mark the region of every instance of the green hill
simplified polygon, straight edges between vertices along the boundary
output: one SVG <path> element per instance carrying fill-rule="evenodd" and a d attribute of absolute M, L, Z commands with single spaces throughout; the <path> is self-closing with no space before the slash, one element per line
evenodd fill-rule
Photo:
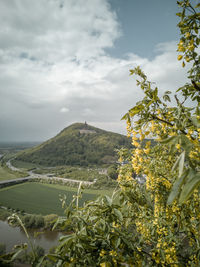
<path fill-rule="evenodd" d="M 81 123 L 75 123 L 61 131 L 59 134 L 47 141 L 33 148 L 28 149 L 21 152 L 17 154 L 16 159 L 21 161 L 30 162 L 47 166 L 72 165 L 78 165 L 82 166 L 95 165 L 109 164 L 117 160 L 117 156 L 115 150 L 122 147 L 131 147 L 131 140 L 124 136 L 116 133 L 110 132 Z"/>

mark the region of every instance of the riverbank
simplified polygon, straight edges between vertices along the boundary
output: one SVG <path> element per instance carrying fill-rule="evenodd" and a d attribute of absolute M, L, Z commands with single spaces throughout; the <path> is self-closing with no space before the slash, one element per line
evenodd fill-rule
<path fill-rule="evenodd" d="M 15 227 L 9 225 L 7 221 L 1 221 L 0 219 L 0 242 L 1 244 L 5 244 L 6 248 L 6 252 L 10 252 L 13 248 L 16 245 L 24 243 L 27 243 L 27 238 L 24 232 L 19 226 L 15 226 Z M 39 246 L 44 248 L 46 253 L 47 252 L 58 243 L 59 238 L 63 235 L 61 232 L 48 230 L 40 229 L 28 229 L 28 232 L 30 236 L 31 241 L 34 245 L 35 246 Z M 38 233 L 40 234 L 35 234 Z"/>

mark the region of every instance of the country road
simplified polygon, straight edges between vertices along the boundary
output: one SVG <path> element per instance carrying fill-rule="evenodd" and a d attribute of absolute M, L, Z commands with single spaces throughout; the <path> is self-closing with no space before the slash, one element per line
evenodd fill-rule
<path fill-rule="evenodd" d="M 32 171 L 28 171 L 29 176 L 25 177 L 8 180 L 6 180 L 0 181 L 0 187 L 6 186 L 10 184 L 13 184 L 26 182 L 32 179 L 36 179 L 34 178 L 40 179 L 44 179 L 48 180 L 50 179 L 58 181 L 68 182 L 77 183 L 81 183 L 87 185 L 91 185 L 95 183 L 96 181 L 94 180 L 93 182 L 87 181 L 76 180 L 72 179 L 68 179 L 60 177 L 58 177 L 54 176 L 50 177 L 46 175 L 37 174 Z M 9 168 L 13 171 L 23 172 L 22 171 L 22 170 L 13 166 L 11 162 L 11 160 L 9 160 L 6 164 L 8 168 Z"/>

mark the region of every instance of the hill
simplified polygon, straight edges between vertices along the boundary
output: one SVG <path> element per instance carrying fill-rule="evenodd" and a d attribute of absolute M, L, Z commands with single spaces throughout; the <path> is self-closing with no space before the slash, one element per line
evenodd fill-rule
<path fill-rule="evenodd" d="M 17 154 L 16 159 L 18 160 L 40 164 L 46 166 L 73 165 L 78 165 L 82 166 L 95 165 L 109 164 L 117 160 L 117 156 L 115 150 L 124 147 L 131 147 L 131 140 L 126 137 L 126 136 L 111 132 L 100 129 L 86 124 L 80 123 L 75 123 L 64 129 L 57 135 L 49 140 L 35 147 L 22 151 Z"/>

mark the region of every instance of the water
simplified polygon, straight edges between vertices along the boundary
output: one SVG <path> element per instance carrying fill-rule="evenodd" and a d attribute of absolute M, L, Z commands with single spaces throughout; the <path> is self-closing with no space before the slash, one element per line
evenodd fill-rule
<path fill-rule="evenodd" d="M 4 221 L 0 221 L 0 243 L 4 243 L 6 246 L 6 250 L 7 252 L 11 251 L 14 245 L 24 243 L 28 243 L 26 236 L 22 229 L 19 227 L 11 227 L 8 223 Z M 39 235 L 35 238 L 34 237 L 34 231 L 32 230 L 28 232 L 30 233 L 29 234 L 33 243 L 33 244 L 38 245 L 44 248 L 46 252 L 48 252 L 50 248 L 58 244 L 58 240 L 62 235 L 63 234 L 55 231 L 46 230 L 43 234 Z"/>

